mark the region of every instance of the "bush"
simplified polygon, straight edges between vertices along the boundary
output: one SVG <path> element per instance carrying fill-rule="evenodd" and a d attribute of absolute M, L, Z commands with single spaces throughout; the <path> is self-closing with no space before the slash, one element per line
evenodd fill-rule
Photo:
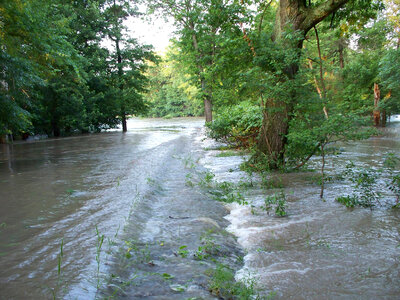
<path fill-rule="evenodd" d="M 262 123 L 262 113 L 260 107 L 249 102 L 242 102 L 240 104 L 226 108 L 217 113 L 214 121 L 206 125 L 208 128 L 208 136 L 215 139 L 231 144 L 244 147 L 250 146 L 254 142 Z"/>

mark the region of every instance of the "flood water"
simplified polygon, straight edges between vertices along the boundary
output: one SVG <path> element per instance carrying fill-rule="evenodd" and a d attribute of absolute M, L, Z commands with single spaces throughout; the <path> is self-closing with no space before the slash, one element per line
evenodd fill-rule
<path fill-rule="evenodd" d="M 213 200 L 198 187 L 187 185 L 188 178 L 205 168 L 215 173 L 215 180 L 237 183 L 247 177 L 239 168 L 241 157 L 217 157 L 218 151 L 205 151 L 205 147 L 215 146 L 214 142 L 204 139 L 203 119 L 134 119 L 129 121 L 128 133 L 113 132 L 0 146 L 0 299 L 52 299 L 53 293 L 66 299 L 92 299 L 112 296 L 133 299 L 186 299 L 192 297 L 214 299 L 205 287 L 207 279 L 202 274 L 212 266 L 209 262 L 190 259 L 190 255 L 198 246 L 205 233 L 227 230 L 237 237 L 237 242 L 226 234 L 221 257 L 233 266 L 233 257 L 239 255 L 239 244 L 244 254 L 244 265 L 239 267 L 236 278 L 253 277 L 262 296 L 274 292 L 277 299 L 400 299 L 400 216 L 398 211 L 382 206 L 373 210 L 358 208 L 350 210 L 334 201 L 335 197 L 349 191 L 349 187 L 340 181 L 326 185 L 325 200 L 319 199 L 319 187 L 308 180 L 312 173 L 294 173 L 281 175 L 287 198 L 288 217 L 277 218 L 260 209 L 266 194 L 276 192 L 255 187 L 243 192 L 250 205 L 229 204 L 225 206 Z M 342 145 L 342 154 L 329 160 L 328 172 L 342 168 L 350 160 L 365 166 L 378 164 L 388 152 L 400 153 L 400 123 L 391 123 L 383 135 L 360 142 Z M 125 285 L 123 289 L 101 288 L 105 277 L 116 278 Z M 61 242 L 63 252 L 60 275 L 58 271 Z M 189 253 L 188 257 L 177 253 L 182 245 Z M 99 239 L 104 233 L 105 237 L 99 252 Z M 173 285 L 184 286 L 185 292 L 179 291 Z M 112 279 L 107 286 L 114 286 Z"/>
<path fill-rule="evenodd" d="M 400 299 L 400 212 L 389 207 L 395 203 L 395 197 L 388 193 L 383 193 L 381 201 L 383 207 L 377 207 L 372 210 L 363 208 L 348 209 L 334 200 L 338 196 L 352 193 L 350 186 L 340 181 L 327 184 L 323 201 L 319 197 L 320 187 L 309 180 L 313 173 L 293 173 L 289 174 L 275 175 L 281 179 L 282 189 L 287 196 L 287 217 L 279 218 L 265 212 L 261 208 L 267 195 L 275 194 L 281 189 L 261 189 L 256 185 L 245 193 L 249 205 L 230 204 L 230 214 L 226 217 L 230 222 L 228 230 L 236 235 L 239 243 L 246 252 L 244 267 L 237 272 L 237 279 L 249 276 L 255 278 L 263 296 L 274 294 L 274 299 Z M 380 167 L 387 153 L 400 154 L 400 122 L 391 124 L 383 130 L 383 135 L 368 140 L 340 145 L 342 153 L 338 156 L 328 157 L 328 173 L 334 174 L 343 169 L 348 162 L 353 161 L 356 165 L 364 167 Z M 247 175 L 237 169 L 242 159 L 229 157 L 217 158 L 212 153 L 208 153 L 203 163 L 216 174 L 216 179 L 220 181 L 239 182 Z M 321 164 L 316 158 L 310 165 L 317 167 Z M 384 192 L 383 184 L 380 192 Z"/>

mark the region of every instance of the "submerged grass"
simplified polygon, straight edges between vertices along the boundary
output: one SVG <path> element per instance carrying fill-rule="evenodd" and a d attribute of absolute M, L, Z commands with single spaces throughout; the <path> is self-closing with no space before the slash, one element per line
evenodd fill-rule
<path fill-rule="evenodd" d="M 254 278 L 249 277 L 241 281 L 235 281 L 234 271 L 226 265 L 218 263 L 215 269 L 208 271 L 210 278 L 208 287 L 210 292 L 221 299 L 231 299 L 252 300 L 271 299 L 275 295 L 272 293 L 266 297 L 261 297 L 257 292 L 255 286 L 255 282 Z"/>

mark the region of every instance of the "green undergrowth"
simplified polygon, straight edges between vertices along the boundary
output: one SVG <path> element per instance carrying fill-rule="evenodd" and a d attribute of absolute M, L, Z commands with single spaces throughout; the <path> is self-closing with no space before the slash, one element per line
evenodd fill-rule
<path fill-rule="evenodd" d="M 357 166 L 352 162 L 348 163 L 341 175 L 342 180 L 349 183 L 351 185 L 352 193 L 336 197 L 336 201 L 346 206 L 347 208 L 362 207 L 371 209 L 377 206 L 383 206 L 382 199 L 384 199 L 389 202 L 392 208 L 396 209 L 400 208 L 399 200 L 400 196 L 400 172 L 398 168 L 400 164 L 400 159 L 392 153 L 388 153 L 381 164 L 381 168 L 369 168 Z"/>

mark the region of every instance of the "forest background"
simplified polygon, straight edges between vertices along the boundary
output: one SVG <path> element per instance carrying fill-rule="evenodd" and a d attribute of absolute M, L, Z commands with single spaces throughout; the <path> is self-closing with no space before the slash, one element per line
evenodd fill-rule
<path fill-rule="evenodd" d="M 0 6 L 0 135 L 3 143 L 7 136 L 24 137 L 31 135 L 64 136 L 78 133 L 97 132 L 122 125 L 123 132 L 127 130 L 126 120 L 130 115 L 158 117 L 205 116 L 212 137 L 239 146 L 256 148 L 255 159 L 273 168 L 285 165 L 299 166 L 316 152 L 323 152 L 326 144 L 336 140 L 358 139 L 368 136 L 368 132 L 360 129 L 370 125 L 384 126 L 391 115 L 400 113 L 400 0 L 370 1 L 366 0 L 314 1 L 297 1 L 161 0 L 134 1 L 118 0 L 51 1 L 47 0 L 1 0 Z M 126 20 L 143 17 L 173 19 L 176 30 L 175 36 L 165 54 L 157 55 L 151 45 L 144 45 L 130 35 L 125 26 Z M 139 13 L 138 4 L 147 6 L 146 14 Z"/>

